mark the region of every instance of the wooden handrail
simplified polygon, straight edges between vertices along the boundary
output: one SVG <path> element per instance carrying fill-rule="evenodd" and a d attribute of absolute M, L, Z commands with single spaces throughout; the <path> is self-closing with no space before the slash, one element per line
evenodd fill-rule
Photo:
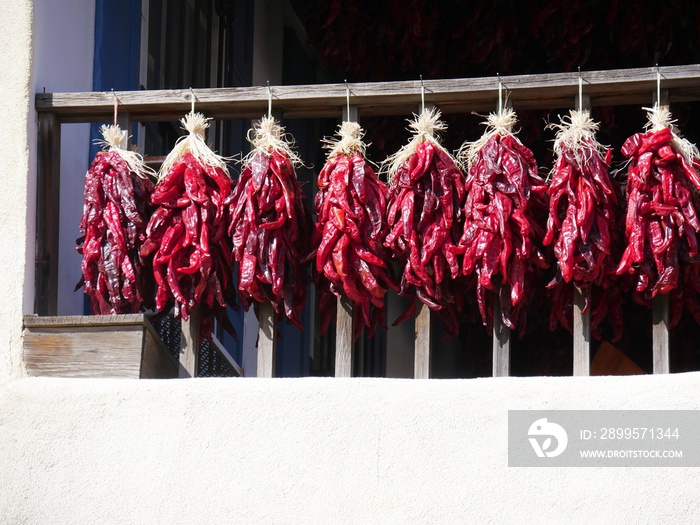
<path fill-rule="evenodd" d="M 189 110 L 192 90 L 188 89 L 104 92 L 38 93 L 35 100 L 36 111 L 53 113 L 63 122 L 111 121 L 113 113 L 113 96 L 117 95 L 121 111 L 129 113 L 134 122 L 176 120 Z M 642 104 L 652 104 L 650 93 L 655 90 L 657 67 L 583 72 L 584 88 L 592 106 Z M 572 72 L 499 77 L 516 109 L 570 108 L 577 93 L 579 73 Z M 424 80 L 426 102 L 439 106 L 443 112 L 486 111 L 493 109 L 498 93 L 498 78 L 494 77 Z M 338 117 L 346 103 L 346 84 L 336 84 L 272 86 L 274 105 L 288 118 Z M 405 114 L 415 110 L 420 94 L 420 80 L 349 84 L 353 103 L 363 116 Z M 257 118 L 267 110 L 268 87 L 194 88 L 197 109 L 214 119 Z M 700 100 L 700 64 L 659 67 L 664 88 L 670 91 L 672 102 Z"/>

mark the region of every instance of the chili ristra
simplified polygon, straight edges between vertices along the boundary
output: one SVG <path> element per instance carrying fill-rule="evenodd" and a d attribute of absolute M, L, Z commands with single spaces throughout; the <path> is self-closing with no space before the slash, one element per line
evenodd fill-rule
<path fill-rule="evenodd" d="M 148 175 L 156 175 L 145 166 L 140 156 L 121 147 L 126 141 L 127 133 L 116 126 L 101 126 L 104 143 L 108 150 L 98 152 L 85 176 L 84 205 L 80 225 L 81 236 L 77 241 L 77 250 L 83 257 L 81 265 L 82 277 L 75 290 L 82 286 L 90 301 L 92 314 L 112 314 L 135 313 L 152 304 L 151 278 L 148 265 L 139 254 L 139 246 L 144 241 L 146 226 L 151 210 L 148 200 L 154 186 Z"/>
<path fill-rule="evenodd" d="M 153 272 L 156 285 L 155 307 L 159 312 L 173 307 L 175 317 L 187 320 L 194 310 L 200 306 L 200 335 L 203 340 L 211 335 L 214 317 L 235 337 L 235 331 L 228 318 L 227 306 L 237 307 L 231 273 L 232 264 L 230 240 L 226 234 L 227 214 L 226 203 L 231 194 L 232 182 L 223 159 L 212 152 L 203 140 L 209 120 L 199 113 L 190 113 L 181 121 L 188 135 L 180 139 L 161 167 L 161 177 L 150 200 L 156 208 L 147 226 L 147 238 L 141 249 L 141 256 L 153 256 Z"/>
<path fill-rule="evenodd" d="M 361 141 L 364 133 L 358 123 L 343 121 L 338 133 L 338 139 L 325 141 L 331 150 L 324 166 L 318 176 L 318 188 L 314 207 L 317 218 L 314 232 L 315 282 L 319 298 L 318 307 L 322 317 L 321 334 L 325 333 L 336 315 L 337 305 L 336 297 L 347 296 L 353 303 L 354 334 L 356 339 L 363 328 L 367 328 L 366 336 L 370 338 L 378 325 L 385 328 L 385 309 L 384 298 L 388 288 L 399 290 L 390 275 L 390 253 L 383 244 L 388 231 L 386 218 L 387 188 L 364 158 L 365 144 Z"/>
<path fill-rule="evenodd" d="M 254 148 L 244 161 L 242 172 L 231 198 L 229 208 L 231 217 L 228 233 L 232 241 L 232 256 L 238 264 L 237 284 L 241 304 L 247 311 L 253 303 L 257 312 L 259 303 L 270 302 L 279 319 L 287 318 L 295 327 L 302 328 L 300 315 L 304 305 L 308 279 L 305 259 L 310 251 L 311 233 L 313 227 L 300 185 L 295 173 L 294 163 L 302 163 L 285 139 L 284 129 L 271 117 L 264 117 L 253 126 L 251 141 Z"/>
<path fill-rule="evenodd" d="M 459 242 L 463 250 L 462 274 L 469 277 L 474 287 L 483 324 L 492 332 L 494 302 L 488 299 L 490 293 L 499 296 L 500 314 L 504 324 L 522 335 L 525 329 L 525 308 L 537 269 L 548 267 L 540 249 L 543 232 L 534 214 L 538 207 L 541 211 L 546 205 L 546 186 L 537 173 L 537 165 L 532 151 L 523 145 L 512 131 L 517 118 L 513 109 L 505 108 L 499 112 L 490 114 L 486 123 L 487 130 L 480 140 L 462 146 L 458 157 L 467 165 L 468 173 L 465 186 L 467 193 L 464 209 L 464 229 Z"/>
<path fill-rule="evenodd" d="M 440 112 L 436 110 L 425 110 L 409 125 L 415 134 L 409 143 L 386 161 L 390 178 L 387 221 L 390 231 L 384 243 L 403 267 L 399 295 L 416 297 L 432 310 L 441 312 L 447 335 L 455 335 L 458 331 L 457 314 L 463 303 L 465 294 L 458 259 L 460 237 L 463 227 L 463 209 L 465 197 L 465 178 L 452 157 L 439 143 L 435 133 L 445 129 L 445 125 L 439 120 Z M 393 324 L 398 323 L 414 316 L 417 310 L 415 299 Z"/>
<path fill-rule="evenodd" d="M 696 147 L 675 133 L 669 110 L 657 107 L 650 111 L 646 132 L 634 134 L 623 144 L 622 153 L 630 159 L 627 171 L 627 211 L 625 227 L 626 247 L 616 273 L 630 276 L 633 281 L 633 297 L 638 303 L 648 305 L 654 296 L 671 293 L 673 305 L 671 323 L 672 327 L 679 321 L 685 301 L 693 301 L 693 295 L 700 291 L 700 283 L 697 279 L 699 218 L 700 202 L 695 191 L 700 189 L 700 177 L 694 166 L 700 156 Z M 689 309 L 695 314 L 695 304 L 689 303 Z"/>
<path fill-rule="evenodd" d="M 596 141 L 595 134 L 599 127 L 591 118 L 587 110 L 573 111 L 561 120 L 561 125 L 551 125 L 558 130 L 554 145 L 556 159 L 548 189 L 549 201 L 549 213 L 544 245 L 551 245 L 557 262 L 555 277 L 547 286 L 551 291 L 552 305 L 549 329 L 554 330 L 559 323 L 572 332 L 574 286 L 580 289 L 586 298 L 585 310 L 592 308 L 590 329 L 595 338 L 600 338 L 599 325 L 606 316 L 610 318 L 614 329 L 613 341 L 619 340 L 622 335 L 622 297 L 617 276 L 613 247 L 617 245 L 619 216 L 618 197 L 620 190 L 609 175 L 612 151 L 603 147 Z"/>

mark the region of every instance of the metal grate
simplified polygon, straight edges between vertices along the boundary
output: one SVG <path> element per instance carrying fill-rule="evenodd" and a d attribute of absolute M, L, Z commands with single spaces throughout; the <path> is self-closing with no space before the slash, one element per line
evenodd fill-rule
<path fill-rule="evenodd" d="M 175 319 L 170 315 L 166 315 L 153 324 L 155 328 L 168 350 L 175 359 L 177 361 L 179 361 L 180 348 L 181 342 L 181 328 L 180 321 Z"/>
<path fill-rule="evenodd" d="M 215 345 L 208 340 L 206 340 L 201 343 L 198 364 L 197 377 L 236 377 L 237 375 L 229 363 L 221 355 Z"/>
<path fill-rule="evenodd" d="M 215 345 L 211 344 L 209 340 L 206 340 L 201 343 L 198 364 L 197 377 L 237 377 L 236 372 L 226 359 L 222 357 Z M 154 323 L 154 328 L 158 333 L 171 354 L 177 360 L 179 360 L 181 340 L 181 323 L 170 315 L 166 315 Z"/>

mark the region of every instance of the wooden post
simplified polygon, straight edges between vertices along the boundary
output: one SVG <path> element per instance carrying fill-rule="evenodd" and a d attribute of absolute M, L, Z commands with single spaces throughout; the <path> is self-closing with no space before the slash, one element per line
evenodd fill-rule
<path fill-rule="evenodd" d="M 122 145 L 125 149 L 129 149 L 128 141 L 131 134 L 131 128 L 132 122 L 130 114 L 125 112 L 119 112 L 118 115 L 117 123 L 121 130 L 127 132 L 127 144 Z"/>
<path fill-rule="evenodd" d="M 337 301 L 336 336 L 335 367 L 335 377 L 352 377 L 353 339 L 353 307 L 352 302 L 346 296 L 341 296 Z M 342 121 L 359 122 L 359 114 L 357 106 L 349 105 L 351 106 L 344 105 L 342 112 Z"/>
<path fill-rule="evenodd" d="M 669 309 L 669 294 L 657 295 L 652 301 L 652 316 L 653 330 L 652 334 L 653 354 L 653 374 L 666 374 L 670 372 L 670 337 L 669 322 L 670 316 Z"/>
<path fill-rule="evenodd" d="M 511 330 L 503 322 L 501 312 L 500 299 L 498 293 L 492 293 L 493 298 L 492 349 L 492 377 L 510 377 Z M 502 102 L 505 108 L 512 109 L 512 100 L 508 99 L 501 101 L 499 95 L 499 107 Z"/>
<path fill-rule="evenodd" d="M 584 313 L 587 294 L 581 290 L 576 286 L 574 286 L 573 321 L 573 376 L 590 376 L 590 308 Z"/>
<path fill-rule="evenodd" d="M 670 372 L 670 330 L 669 326 L 670 318 L 670 307 L 669 294 L 657 295 L 652 301 L 652 338 L 653 370 L 653 374 L 666 374 Z M 662 107 L 668 107 L 669 103 L 669 94 L 668 90 L 661 90 L 659 100 L 657 91 L 654 92 L 654 102 L 659 104 Z"/>
<path fill-rule="evenodd" d="M 414 368 L 414 378 L 419 379 L 429 379 L 431 366 L 431 309 L 416 297 L 418 304 L 418 311 L 415 320 L 415 345 Z"/>
<path fill-rule="evenodd" d="M 429 379 L 431 370 L 432 359 L 431 330 L 431 320 L 432 316 L 430 308 L 417 298 L 417 314 L 414 323 L 415 340 L 414 345 L 414 379 Z M 423 112 L 423 107 L 427 110 L 432 110 L 435 106 L 433 102 L 423 103 L 423 99 L 419 111 Z M 420 97 L 424 97 L 423 89 Z"/>
<path fill-rule="evenodd" d="M 577 109 L 581 108 L 583 109 L 590 110 L 590 96 L 584 94 L 582 97 L 582 103 L 580 106 L 579 101 L 579 97 L 580 96 L 576 95 L 575 100 L 575 108 Z"/>
<path fill-rule="evenodd" d="M 335 377 L 352 377 L 353 336 L 353 306 L 351 301 L 347 297 L 343 296 L 337 299 L 336 349 L 335 356 Z"/>
<path fill-rule="evenodd" d="M 502 322 L 500 302 L 498 294 L 493 293 L 493 334 L 492 338 L 493 352 L 493 364 L 492 373 L 493 377 L 505 377 L 510 376 L 511 329 Z"/>
<path fill-rule="evenodd" d="M 179 359 L 180 363 L 179 378 L 196 377 L 198 368 L 199 352 L 201 344 L 200 335 L 200 325 L 201 317 L 200 308 L 198 307 L 191 312 L 187 321 L 181 321 L 181 345 Z"/>
<path fill-rule="evenodd" d="M 359 111 L 358 107 L 354 105 L 350 105 L 348 114 L 348 106 L 344 104 L 342 112 L 342 120 L 352 122 L 359 122 Z"/>
<path fill-rule="evenodd" d="M 35 296 L 34 311 L 39 315 L 57 315 L 58 293 L 58 272 L 60 184 L 61 125 L 55 113 L 39 113 L 38 118 L 37 190 L 36 227 L 35 279 Z"/>
<path fill-rule="evenodd" d="M 584 312 L 585 305 L 588 298 L 589 291 L 583 291 L 574 285 L 573 292 L 573 376 L 590 376 L 590 308 Z M 590 96 L 586 95 L 581 96 L 577 95 L 575 99 L 575 108 L 590 109 Z"/>
<path fill-rule="evenodd" d="M 584 312 L 585 305 L 587 298 L 588 292 L 584 292 L 574 285 L 573 292 L 573 376 L 586 376 L 590 375 L 590 308 Z"/>
<path fill-rule="evenodd" d="M 269 378 L 274 377 L 276 352 L 276 340 L 277 336 L 276 325 L 276 316 L 273 308 L 270 303 L 266 302 L 259 305 L 259 320 L 258 343 L 257 366 L 257 377 Z"/>

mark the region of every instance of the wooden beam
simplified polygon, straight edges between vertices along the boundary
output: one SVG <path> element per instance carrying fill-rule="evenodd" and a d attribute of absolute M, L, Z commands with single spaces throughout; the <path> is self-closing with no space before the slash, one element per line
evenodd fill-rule
<path fill-rule="evenodd" d="M 277 337 L 276 324 L 276 316 L 273 308 L 270 303 L 265 302 L 259 305 L 259 320 L 258 343 L 257 377 L 262 377 L 269 378 L 274 377 L 276 352 L 276 341 Z"/>
<path fill-rule="evenodd" d="M 650 93 L 656 87 L 656 67 L 583 72 L 586 94 L 590 97 L 592 106 L 641 104 L 648 103 Z M 546 109 L 554 107 L 569 107 L 578 90 L 578 72 L 500 77 L 509 97 L 519 109 Z M 496 77 L 425 80 L 426 101 L 438 105 L 444 113 L 492 110 L 497 97 L 498 81 Z M 306 118 L 339 116 L 346 101 L 345 83 L 286 86 L 274 86 L 274 107 L 283 110 L 286 118 Z M 252 87 L 195 89 L 197 110 L 218 119 L 257 118 L 267 111 L 268 87 Z M 353 102 L 363 115 L 373 116 L 378 115 L 407 114 L 414 110 L 416 94 L 420 92 L 420 80 L 349 84 Z M 120 111 L 128 112 L 136 122 L 178 120 L 190 109 L 190 89 L 171 90 L 148 90 L 115 92 L 120 101 Z M 55 112 L 64 122 L 112 121 L 113 99 L 111 92 L 84 92 L 80 93 L 37 93 L 35 103 L 38 112 Z M 700 65 L 660 67 L 664 87 L 684 101 L 700 100 Z"/>
<path fill-rule="evenodd" d="M 38 117 L 37 187 L 35 269 L 35 295 L 34 312 L 40 315 L 57 315 L 58 289 L 59 234 L 61 128 L 57 116 L 53 113 L 40 113 Z"/>
<path fill-rule="evenodd" d="M 583 314 L 586 302 L 587 294 L 574 285 L 573 318 L 573 376 L 590 376 L 590 308 Z"/>
<path fill-rule="evenodd" d="M 352 301 L 344 296 L 337 299 L 336 345 L 335 360 L 335 377 L 352 377 L 353 336 L 353 308 Z"/>
<path fill-rule="evenodd" d="M 501 315 L 501 311 L 500 302 L 498 294 L 493 293 L 493 333 L 492 342 L 493 362 L 492 373 L 493 377 L 505 377 L 510 376 L 511 331 L 503 322 Z"/>
<path fill-rule="evenodd" d="M 431 351 L 431 309 L 416 298 L 418 306 L 418 311 L 415 322 L 414 379 L 430 379 L 431 363 L 432 358 Z"/>
<path fill-rule="evenodd" d="M 180 370 L 179 377 L 183 378 L 190 377 L 196 377 L 198 368 L 199 352 L 201 344 L 200 332 L 201 313 L 199 307 L 191 312 L 187 321 L 181 321 L 181 345 L 179 358 L 180 364 Z"/>
<path fill-rule="evenodd" d="M 84 316 L 78 315 L 52 317 L 28 314 L 23 316 L 23 324 L 25 328 L 52 327 L 91 327 L 96 325 L 105 326 L 128 326 L 143 323 L 144 314 L 95 315 Z"/>

